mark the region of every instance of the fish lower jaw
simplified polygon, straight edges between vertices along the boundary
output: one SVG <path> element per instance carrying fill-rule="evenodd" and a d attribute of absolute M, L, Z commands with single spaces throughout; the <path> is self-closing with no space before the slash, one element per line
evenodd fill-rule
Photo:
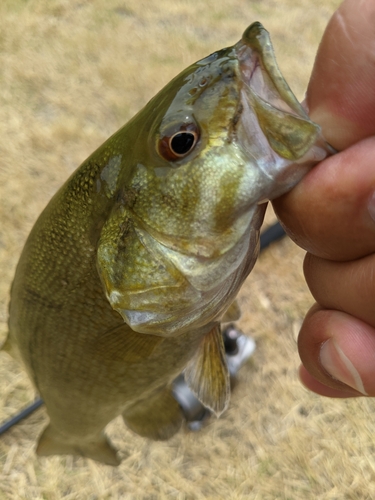
<path fill-rule="evenodd" d="M 165 337 L 171 337 L 178 336 L 189 330 L 196 330 L 218 321 L 234 299 L 234 295 L 233 291 L 227 295 L 224 288 L 218 292 L 206 295 L 202 294 L 200 300 L 194 301 L 189 305 L 182 306 L 176 302 L 176 307 L 172 310 L 166 311 L 166 307 L 161 303 L 153 306 L 147 309 L 145 304 L 140 304 L 139 307 L 128 308 L 118 305 L 112 307 L 120 314 L 124 320 L 135 332 L 160 336 Z"/>
<path fill-rule="evenodd" d="M 135 331 L 142 334 L 147 334 L 165 337 L 172 337 L 180 335 L 189 329 L 195 329 L 200 328 L 211 321 L 199 321 L 199 314 L 190 313 L 190 314 L 177 315 L 176 313 L 164 314 L 160 312 L 130 310 L 122 309 L 117 309 L 127 324 Z"/>
<path fill-rule="evenodd" d="M 158 335 L 164 336 L 166 334 L 174 335 L 173 334 L 177 328 L 169 328 L 164 326 L 159 331 L 158 325 L 167 325 L 169 321 L 173 321 L 173 317 L 167 314 L 163 314 L 159 312 L 130 310 L 122 309 L 116 309 L 121 315 L 126 323 L 135 331 L 139 333 Z"/>

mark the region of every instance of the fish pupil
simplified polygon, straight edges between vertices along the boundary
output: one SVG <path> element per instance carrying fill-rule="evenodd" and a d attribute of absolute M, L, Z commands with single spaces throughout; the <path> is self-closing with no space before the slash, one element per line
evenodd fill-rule
<path fill-rule="evenodd" d="M 182 132 L 174 135 L 171 140 L 170 146 L 173 151 L 176 155 L 184 155 L 189 152 L 192 148 L 195 142 L 195 138 L 196 138 L 194 134 L 189 132 Z"/>

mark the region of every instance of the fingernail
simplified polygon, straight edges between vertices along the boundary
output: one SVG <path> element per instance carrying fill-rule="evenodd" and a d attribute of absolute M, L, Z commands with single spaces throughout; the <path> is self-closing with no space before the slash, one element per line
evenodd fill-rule
<path fill-rule="evenodd" d="M 374 222 L 375 220 L 375 191 L 370 198 L 368 202 L 368 210 L 370 215 Z"/>
<path fill-rule="evenodd" d="M 352 363 L 335 341 L 335 340 L 331 338 L 322 345 L 320 352 L 320 362 L 324 369 L 335 379 L 351 387 L 364 395 L 368 395 L 365 390 L 360 375 Z"/>

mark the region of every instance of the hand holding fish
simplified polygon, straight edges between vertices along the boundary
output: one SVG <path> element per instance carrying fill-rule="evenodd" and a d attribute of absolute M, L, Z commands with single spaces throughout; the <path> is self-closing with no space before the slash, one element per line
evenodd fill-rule
<path fill-rule="evenodd" d="M 274 203 L 277 212 L 291 237 L 308 252 L 304 264 L 306 280 L 317 303 L 312 308 L 307 315 L 299 335 L 299 350 L 303 365 L 300 372 L 301 379 L 308 388 L 322 395 L 334 397 L 350 397 L 364 395 L 375 396 L 375 309 L 373 305 L 375 257 L 375 122 L 374 66 L 375 43 L 374 33 L 375 5 L 371 0 L 345 0 L 333 17 L 322 40 L 307 93 L 307 102 L 312 119 L 321 125 L 326 139 L 340 152 L 322 162 L 306 176 L 296 188 Z"/>

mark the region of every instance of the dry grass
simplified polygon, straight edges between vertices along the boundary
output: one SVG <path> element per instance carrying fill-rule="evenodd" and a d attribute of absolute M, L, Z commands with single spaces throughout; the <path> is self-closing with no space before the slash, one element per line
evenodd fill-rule
<path fill-rule="evenodd" d="M 131 116 L 165 83 L 185 66 L 219 48 L 235 43 L 248 23 L 259 19 L 271 32 L 279 62 L 292 88 L 302 97 L 319 39 L 330 15 L 338 4 L 338 0 L 261 0 L 245 1 L 139 0 L 0 0 L 0 267 L 0 341 L 5 337 L 9 288 L 20 251 L 32 224 L 53 193 L 84 158 Z M 294 339 L 311 298 L 304 283 L 301 270 L 303 253 L 287 240 L 267 250 L 239 296 L 244 312 L 240 327 L 257 339 L 258 348 L 252 362 L 243 368 L 229 409 L 219 421 L 211 420 L 201 433 L 182 432 L 166 443 L 150 443 L 130 433 L 118 419 L 109 425 L 108 434 L 122 452 L 123 464 L 116 469 L 82 459 L 56 457 L 37 460 L 33 451 L 36 438 L 46 421 L 44 408 L 0 438 L 0 499 L 243 499 L 375 499 L 374 405 L 371 400 L 329 400 L 310 394 L 301 387 L 296 377 L 298 358 Z M 2 354 L 0 361 L 0 421 L 11 415 L 33 398 L 33 390 L 18 366 Z"/>

